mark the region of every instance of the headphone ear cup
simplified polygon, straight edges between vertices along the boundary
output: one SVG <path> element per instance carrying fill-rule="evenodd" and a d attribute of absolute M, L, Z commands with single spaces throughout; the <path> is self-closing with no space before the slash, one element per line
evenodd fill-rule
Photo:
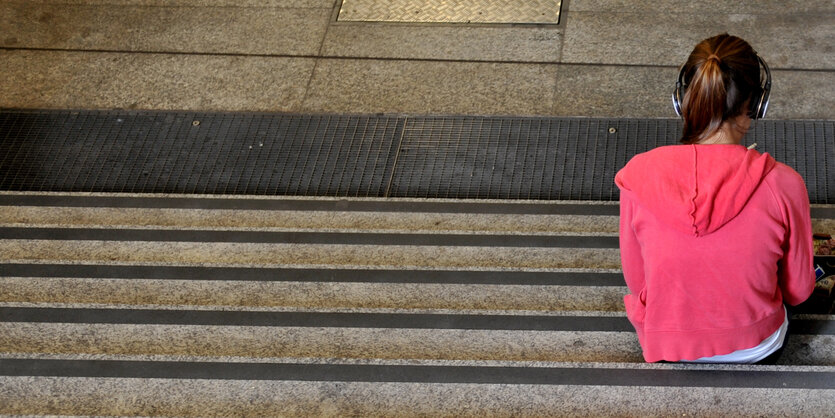
<path fill-rule="evenodd" d="M 679 94 L 679 89 L 677 88 L 673 91 L 672 96 L 672 101 L 675 113 L 680 117 L 682 117 L 681 104 L 680 105 Z"/>
<path fill-rule="evenodd" d="M 760 119 L 764 118 L 767 112 L 769 101 L 769 90 L 763 89 L 756 97 L 758 98 L 752 101 L 750 110 L 749 114 L 752 119 Z"/>
<path fill-rule="evenodd" d="M 682 84 L 678 81 L 674 90 L 672 94 L 672 100 L 674 109 L 676 113 L 679 117 L 683 117 L 682 112 L 682 106 L 681 101 L 684 91 Z"/>
<path fill-rule="evenodd" d="M 684 90 L 685 90 L 683 81 L 684 77 L 684 66 L 682 66 L 676 81 L 675 88 L 672 94 L 672 100 L 674 109 L 676 113 L 679 117 L 683 117 L 682 112 L 682 106 L 681 102 L 684 94 Z"/>
<path fill-rule="evenodd" d="M 757 115 L 757 119 L 764 118 L 766 114 L 768 109 L 769 101 L 770 90 L 766 88 L 763 91 L 759 101 L 759 106 Z"/>

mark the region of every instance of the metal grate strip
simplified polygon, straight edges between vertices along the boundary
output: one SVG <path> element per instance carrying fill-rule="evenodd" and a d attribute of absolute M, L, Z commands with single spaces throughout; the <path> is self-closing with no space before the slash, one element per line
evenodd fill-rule
<path fill-rule="evenodd" d="M 620 197 L 612 178 L 633 155 L 659 146 L 677 143 L 682 125 L 675 119 L 542 118 L 506 117 L 416 117 L 333 115 L 293 115 L 177 112 L 9 110 L 0 112 L 0 190 L 29 191 L 155 193 L 410 197 L 469 199 L 616 200 Z M 835 121 L 759 121 L 745 143 L 758 142 L 758 149 L 795 168 L 805 179 L 812 204 L 835 204 L 835 181 L 830 163 L 835 160 Z"/>
<path fill-rule="evenodd" d="M 383 193 L 390 177 L 402 125 L 402 120 L 386 117 L 185 113 L 163 112 L 114 112 L 9 111 L 0 113 L 0 131 L 4 140 L 0 144 L 0 186 L 3 190 L 229 194 L 353 196 L 378 196 Z M 352 137 L 346 144 L 345 135 Z"/>
<path fill-rule="evenodd" d="M 681 130 L 681 122 L 674 119 L 528 118 L 427 117 L 409 119 L 404 128 L 404 136 L 389 196 L 402 197 L 437 197 L 491 199 L 597 200 L 618 200 L 619 192 L 613 182 L 614 175 L 634 155 L 660 146 L 677 144 Z M 835 203 L 835 180 L 828 162 L 835 161 L 835 121 L 760 121 L 750 134 L 745 143 L 757 142 L 758 149 L 795 168 L 806 181 L 812 203 L 822 204 Z"/>

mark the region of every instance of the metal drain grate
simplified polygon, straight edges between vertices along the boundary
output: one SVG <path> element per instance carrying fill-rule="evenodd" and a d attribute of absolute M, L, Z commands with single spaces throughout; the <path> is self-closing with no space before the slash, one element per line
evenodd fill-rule
<path fill-rule="evenodd" d="M 676 144 L 681 129 L 679 120 L 667 119 L 541 118 L 492 117 L 421 117 L 100 111 L 1 111 L 0 116 L 0 190 L 281 195 L 574 200 L 616 200 L 620 197 L 613 181 L 614 175 L 633 155 L 663 145 Z M 835 204 L 835 181 L 831 165 L 835 158 L 835 121 L 760 121 L 746 141 L 759 143 L 758 149 L 795 168 L 804 177 L 812 203 Z"/>
<path fill-rule="evenodd" d="M 477 118 L 456 117 L 412 119 L 407 121 L 396 172 L 392 182 L 391 196 L 568 200 L 618 200 L 618 191 L 613 182 L 614 174 L 635 154 L 659 145 L 674 143 L 680 129 L 679 124 L 671 120 L 630 120 L 515 118 Z"/>
<path fill-rule="evenodd" d="M 835 204 L 835 121 L 757 121 L 754 129 L 751 142 L 756 142 L 760 145 L 756 148 L 762 152 L 767 152 L 778 161 L 786 163 L 795 169 L 804 178 L 812 203 L 820 203 Z"/>
<path fill-rule="evenodd" d="M 372 196 L 382 195 L 390 179 L 402 125 L 402 120 L 385 117 L 175 113 L 157 112 L 4 112 L 0 113 L 0 131 L 3 139 L 0 145 L 0 187 L 5 190 L 158 193 Z"/>
<path fill-rule="evenodd" d="M 390 196 L 409 197 L 574 200 L 618 200 L 619 192 L 613 182 L 615 173 L 634 155 L 663 145 L 678 144 L 681 130 L 681 121 L 670 119 L 525 118 L 524 118 L 433 117 L 408 119 L 390 192 Z M 747 143 L 758 142 L 758 149 L 795 168 L 805 178 L 812 203 L 835 203 L 835 180 L 831 162 L 835 161 L 835 121 L 759 121 L 751 133 Z"/>

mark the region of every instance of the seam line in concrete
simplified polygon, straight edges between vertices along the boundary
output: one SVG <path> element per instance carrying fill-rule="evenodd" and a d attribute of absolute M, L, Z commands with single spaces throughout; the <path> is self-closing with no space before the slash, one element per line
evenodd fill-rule
<path fill-rule="evenodd" d="M 140 8 L 173 9 L 254 9 L 258 10 L 267 9 L 292 10 L 331 10 L 331 7 L 311 6 L 307 7 L 301 6 L 260 6 L 234 5 L 192 5 L 142 4 L 126 4 L 118 2 L 104 2 L 97 4 L 69 3 L 46 3 L 42 2 L 38 5 L 57 7 L 71 7 L 82 8 L 80 7 L 95 8 L 105 6 Z M 29 4 L 33 2 L 26 0 L 4 0 L 3 3 L 16 4 Z"/>
<path fill-rule="evenodd" d="M 318 52 L 316 56 L 305 56 L 304 58 L 314 59 L 314 63 L 312 68 L 304 90 L 304 93 L 299 104 L 298 108 L 305 108 L 310 92 L 313 81 L 316 75 L 316 72 L 319 66 L 319 62 L 323 52 L 325 43 L 332 23 L 334 10 L 331 7 L 331 13 L 328 17 L 319 47 Z M 282 56 L 281 57 L 289 58 L 292 56 Z M 270 57 L 272 56 L 266 55 L 263 57 Z M 337 7 L 335 3 L 334 7 Z"/>
<path fill-rule="evenodd" d="M 798 13 L 760 12 L 741 12 L 737 13 L 729 13 L 733 15 L 760 16 L 780 16 L 784 17 L 789 16 L 794 17 L 817 16 L 835 16 L 835 13 L 806 12 Z M 632 15 L 645 16 L 649 13 L 645 11 L 623 11 L 601 10 L 575 10 L 569 12 L 573 14 L 595 15 Z M 701 10 L 690 12 L 669 12 L 663 13 L 655 12 L 654 14 L 661 16 L 728 16 L 728 12 L 706 12 Z"/>
<path fill-rule="evenodd" d="M 0 47 L 0 51 L 28 51 L 82 53 L 122 54 L 172 55 L 193 56 L 222 57 L 284 58 L 327 60 L 385 61 L 401 61 L 447 63 L 457 63 L 537 65 L 576 66 L 603 67 L 648 68 L 663 68 L 678 69 L 679 65 L 651 64 L 610 63 L 596 63 L 557 61 L 496 60 L 460 59 L 428 58 L 394 57 L 335 56 L 310 55 L 300 54 L 270 54 L 248 53 L 203 52 L 158 51 L 136 50 L 83 49 L 24 47 Z M 771 67 L 772 71 L 818 72 L 825 73 L 835 72 L 835 68 L 818 69 L 814 68 L 782 67 Z"/>

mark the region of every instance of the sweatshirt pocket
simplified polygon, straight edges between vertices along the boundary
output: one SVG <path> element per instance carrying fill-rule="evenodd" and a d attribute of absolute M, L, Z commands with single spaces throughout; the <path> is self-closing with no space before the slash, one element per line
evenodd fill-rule
<path fill-rule="evenodd" d="M 643 330 L 646 308 L 640 297 L 632 294 L 627 294 L 624 298 L 624 302 L 627 315 L 628 318 L 639 334 L 642 334 Z"/>

